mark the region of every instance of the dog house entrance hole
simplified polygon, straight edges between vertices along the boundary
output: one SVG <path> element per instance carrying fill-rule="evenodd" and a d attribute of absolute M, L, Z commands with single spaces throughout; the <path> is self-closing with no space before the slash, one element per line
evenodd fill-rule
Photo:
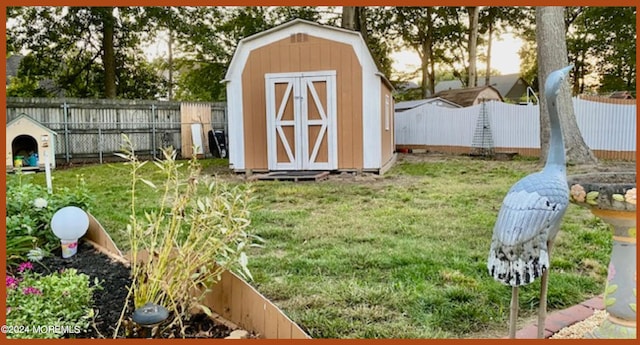
<path fill-rule="evenodd" d="M 38 151 L 38 145 L 36 139 L 29 135 L 19 135 L 13 140 L 12 145 L 12 150 L 13 156 L 14 166 L 18 165 L 29 166 L 38 166 L 38 161 L 37 157 Z"/>

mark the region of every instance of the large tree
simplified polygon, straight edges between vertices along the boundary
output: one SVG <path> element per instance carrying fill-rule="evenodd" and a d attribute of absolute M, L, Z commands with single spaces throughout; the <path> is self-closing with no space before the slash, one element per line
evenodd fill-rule
<path fill-rule="evenodd" d="M 544 95 L 544 85 L 546 78 L 550 72 L 568 65 L 568 60 L 564 14 L 564 7 L 555 6 L 551 7 L 537 7 L 535 12 L 536 18 L 536 32 L 538 65 L 539 85 L 540 93 Z M 568 164 L 595 164 L 597 160 L 584 141 L 582 137 L 576 121 L 570 90 L 565 84 L 561 90 L 557 101 Z M 545 97 L 540 97 L 541 151 L 541 159 L 545 161 L 549 148 L 550 128 L 548 111 Z"/>
<path fill-rule="evenodd" d="M 340 27 L 360 32 L 368 47 L 380 71 L 388 76 L 392 73 L 392 62 L 390 58 L 391 51 L 395 44 L 389 36 L 389 27 L 388 22 L 392 19 L 392 14 L 387 8 L 379 7 L 371 7 L 343 6 L 341 14 Z"/>
<path fill-rule="evenodd" d="M 420 68 L 421 80 L 421 94 L 422 98 L 426 98 L 434 93 L 435 81 L 435 69 L 437 52 L 436 43 L 439 38 L 436 23 L 438 10 L 433 7 L 398 7 L 394 8 L 395 14 L 392 24 L 399 37 L 404 43 L 408 47 L 414 50 L 420 58 L 421 62 Z"/>
<path fill-rule="evenodd" d="M 575 67 L 572 73 L 572 83 L 574 93 L 592 92 L 605 93 L 613 91 L 627 90 L 635 94 L 636 86 L 636 7 L 568 7 L 564 15 L 568 60 Z M 537 89 L 537 63 L 535 54 L 530 53 L 536 46 L 535 26 L 523 25 L 519 31 L 521 37 L 525 42 L 520 52 L 521 60 L 521 75 Z"/>
<path fill-rule="evenodd" d="M 225 86 L 217 82 L 223 79 L 238 42 L 244 38 L 263 31 L 296 18 L 300 18 L 312 21 L 319 21 L 320 15 L 317 8 L 309 6 L 287 7 L 274 7 L 253 6 L 228 8 L 218 7 L 203 7 L 187 8 L 188 14 L 182 18 L 188 18 L 184 27 L 175 29 L 176 43 L 179 57 L 175 57 L 175 66 L 178 76 L 175 98 L 181 100 L 218 101 L 225 101 Z"/>
<path fill-rule="evenodd" d="M 534 20 L 533 11 L 531 7 L 520 7 L 510 6 L 506 7 L 486 6 L 481 9 L 479 18 L 480 32 L 486 35 L 486 55 L 484 58 L 486 63 L 485 78 L 485 84 L 489 85 L 494 66 L 491 65 L 491 58 L 493 53 L 492 46 L 494 39 L 499 39 L 501 35 L 508 30 L 514 33 L 522 32 L 526 28 L 533 25 Z"/>
<path fill-rule="evenodd" d="M 597 87 L 600 93 L 623 90 L 635 91 L 636 69 L 636 7 L 572 7 L 565 17 L 568 25 L 567 41 L 570 61 L 575 64 L 577 74 L 574 80 L 574 92 L 583 92 L 590 87 Z M 593 85 L 586 84 L 587 76 L 592 73 L 598 75 L 597 84 Z"/>
<path fill-rule="evenodd" d="M 142 8 L 128 7 L 123 8 L 103 7 L 16 7 L 7 9 L 7 14 L 12 24 L 7 29 L 7 41 L 11 42 L 12 47 L 21 47 L 16 53 L 26 54 L 15 81 L 18 85 L 24 80 L 33 80 L 39 85 L 49 85 L 40 89 L 44 94 L 63 95 L 70 97 L 103 97 L 107 98 L 124 97 L 151 98 L 161 90 L 160 78 L 154 75 L 139 48 L 139 33 L 144 25 Z M 13 90 L 10 84 L 9 90 Z"/>

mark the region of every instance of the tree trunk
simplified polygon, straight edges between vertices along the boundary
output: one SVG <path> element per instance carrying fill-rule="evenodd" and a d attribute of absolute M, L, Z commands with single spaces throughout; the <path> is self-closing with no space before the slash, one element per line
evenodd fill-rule
<path fill-rule="evenodd" d="M 551 7 L 536 7 L 536 32 L 539 88 L 540 94 L 544 95 L 544 85 L 548 74 L 555 70 L 568 65 L 568 58 L 564 23 L 564 7 L 553 6 Z M 597 160 L 584 141 L 579 130 L 576 120 L 569 85 L 565 83 L 558 96 L 558 110 L 563 134 L 566 156 L 568 164 L 596 164 Z M 541 159 L 545 163 L 549 147 L 550 129 L 548 110 L 545 97 L 540 96 L 540 127 Z"/>
<path fill-rule="evenodd" d="M 493 27 L 493 22 L 489 22 L 488 32 L 487 49 L 486 73 L 485 78 L 485 85 L 490 85 L 491 69 L 491 49 L 492 45 Z"/>
<path fill-rule="evenodd" d="M 343 6 L 342 9 L 341 27 L 347 29 L 353 30 L 357 30 L 356 25 L 356 7 L 354 6 Z"/>
<path fill-rule="evenodd" d="M 114 48 L 114 31 L 115 19 L 113 15 L 113 7 L 105 7 L 103 14 L 103 37 L 102 41 L 103 57 L 105 92 L 105 98 L 116 98 L 117 93 L 116 84 L 116 66 Z"/>
<path fill-rule="evenodd" d="M 365 7 L 343 6 L 342 12 L 341 25 L 342 28 L 348 29 L 360 32 L 366 43 L 368 40 L 368 36 L 366 22 Z"/>
<path fill-rule="evenodd" d="M 435 65 L 433 47 L 433 23 L 432 19 L 433 11 L 432 7 L 427 7 L 426 23 L 427 29 L 426 36 L 423 42 L 423 57 L 424 55 L 423 64 L 423 99 L 432 96 L 435 92 Z"/>
<path fill-rule="evenodd" d="M 365 42 L 368 43 L 368 35 L 366 19 L 366 7 L 356 7 L 356 11 L 357 29 L 361 34 Z"/>
<path fill-rule="evenodd" d="M 429 46 L 428 42 L 424 41 L 422 45 L 422 54 L 420 54 L 422 59 L 421 64 L 421 69 L 422 75 L 421 82 L 422 98 L 428 98 L 432 93 L 429 81 L 430 77 L 429 68 L 429 53 L 428 55 Z"/>
<path fill-rule="evenodd" d="M 476 67 L 477 55 L 477 47 L 478 25 L 479 7 L 468 7 L 469 17 L 469 35 L 468 46 L 469 56 L 468 85 L 470 87 L 475 87 L 477 84 L 477 71 Z"/>
<path fill-rule="evenodd" d="M 168 35 L 168 101 L 172 101 L 173 99 L 173 50 L 172 52 L 173 44 L 173 30 L 170 26 L 169 30 Z"/>

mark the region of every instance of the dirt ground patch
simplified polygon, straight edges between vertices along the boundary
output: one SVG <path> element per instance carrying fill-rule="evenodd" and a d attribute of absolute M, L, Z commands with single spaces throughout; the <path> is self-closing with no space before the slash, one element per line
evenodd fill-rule
<path fill-rule="evenodd" d="M 416 164 L 423 163 L 440 163 L 449 161 L 453 159 L 458 160 L 481 160 L 485 161 L 487 165 L 502 165 L 507 164 L 517 166 L 525 166 L 531 170 L 532 165 L 532 161 L 528 160 L 516 159 L 511 161 L 497 160 L 459 155 L 432 153 L 399 153 L 397 160 L 396 165 L 404 163 Z M 410 176 L 396 175 L 392 176 L 388 173 L 385 175 L 363 172 L 339 172 L 330 174 L 327 180 L 336 183 L 351 183 L 380 184 L 386 185 L 391 183 L 396 184 L 415 180 L 417 176 Z M 568 174 L 578 174 L 594 172 L 636 172 L 636 163 L 632 161 L 608 161 L 602 160 L 596 165 L 568 165 L 567 170 Z M 203 173 L 210 175 L 215 175 L 227 181 L 243 181 L 248 178 L 243 173 L 235 173 L 226 167 L 217 166 L 215 167 L 208 167 Z M 534 163 L 532 171 L 541 170 L 543 166 L 539 163 Z"/>

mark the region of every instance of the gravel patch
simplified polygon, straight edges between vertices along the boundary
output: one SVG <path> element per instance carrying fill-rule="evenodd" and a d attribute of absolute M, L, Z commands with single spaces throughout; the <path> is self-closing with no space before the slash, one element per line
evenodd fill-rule
<path fill-rule="evenodd" d="M 596 329 L 607 318 L 608 314 L 605 310 L 596 310 L 592 316 L 582 321 L 578 322 L 571 326 L 562 329 L 550 337 L 550 339 L 583 339 L 586 334 Z"/>

